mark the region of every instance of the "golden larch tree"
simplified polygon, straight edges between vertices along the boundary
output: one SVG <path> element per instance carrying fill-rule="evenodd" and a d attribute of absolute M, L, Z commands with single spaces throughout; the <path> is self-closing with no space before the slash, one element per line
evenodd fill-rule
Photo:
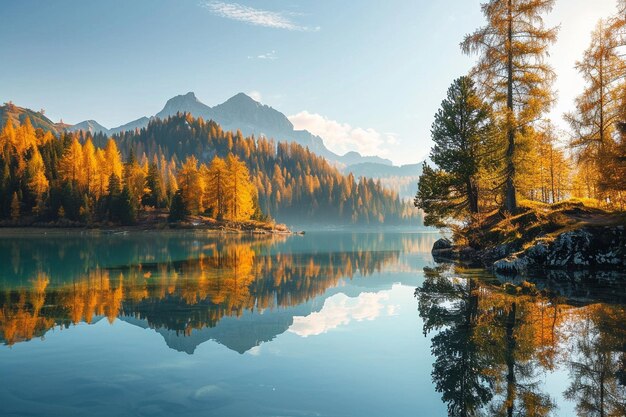
<path fill-rule="evenodd" d="M 186 202 L 187 208 L 191 214 L 198 214 L 204 211 L 203 201 L 204 189 L 204 184 L 198 166 L 198 161 L 195 156 L 189 156 L 178 171 L 177 178 L 178 188 L 182 191 L 183 200 Z"/>
<path fill-rule="evenodd" d="M 109 139 L 104 149 L 105 157 L 108 173 L 107 177 L 107 181 L 111 174 L 115 174 L 118 178 L 122 178 L 123 170 L 123 165 L 120 151 L 118 149 L 117 144 L 114 139 Z"/>
<path fill-rule="evenodd" d="M 27 169 L 28 175 L 28 187 L 31 193 L 35 195 L 35 206 L 33 209 L 37 214 L 43 210 L 44 197 L 49 189 L 49 182 L 45 174 L 45 168 L 43 160 L 39 151 L 35 148 L 30 160 L 29 160 Z"/>
<path fill-rule="evenodd" d="M 84 160 L 82 146 L 76 137 L 75 137 L 69 147 L 65 151 L 59 163 L 59 172 L 63 180 L 68 181 L 81 186 L 85 183 L 83 174 L 84 166 Z"/>
<path fill-rule="evenodd" d="M 626 74 L 626 64 L 620 51 L 620 42 L 619 32 L 610 20 L 600 20 L 592 34 L 591 44 L 584 54 L 582 59 L 575 66 L 586 82 L 584 91 L 576 98 L 576 110 L 565 115 L 573 134 L 571 144 L 575 148 L 580 164 L 594 163 L 597 167 L 593 172 L 598 175 L 593 178 L 597 194 L 590 196 L 610 202 L 613 184 L 619 183 L 615 169 L 611 169 L 619 146 L 619 132 L 617 128 L 619 123 L 624 121 L 624 107 L 625 95 L 624 74 Z"/>
<path fill-rule="evenodd" d="M 89 137 L 83 146 L 83 168 L 84 170 L 82 174 L 84 176 L 85 188 L 88 193 L 93 194 L 97 193 L 99 189 L 99 172 L 96 156 L 96 150 L 91 139 Z"/>
<path fill-rule="evenodd" d="M 236 221 L 249 220 L 254 210 L 254 205 L 253 201 L 254 189 L 250 179 L 250 175 L 247 167 L 245 163 L 239 160 L 237 156 L 229 154 L 227 158 L 227 163 L 229 175 L 229 179 L 228 184 L 229 188 L 228 197 L 228 203 L 229 207 L 228 218 Z"/>
<path fill-rule="evenodd" d="M 228 198 L 227 193 L 229 189 L 229 183 L 230 177 L 228 167 L 225 161 L 221 158 L 215 157 L 211 162 L 204 175 L 206 185 L 205 196 L 205 206 L 212 209 L 213 215 L 215 218 L 220 219 L 224 218 L 227 210 L 227 202 Z"/>
<path fill-rule="evenodd" d="M 506 148 L 504 173 L 505 209 L 512 213 L 517 208 L 516 189 L 516 145 L 523 128 L 532 124 L 548 109 L 554 99 L 551 86 L 555 76 L 553 70 L 545 61 L 548 51 L 548 46 L 556 40 L 558 28 L 546 28 L 542 15 L 552 10 L 555 0 L 490 0 L 482 5 L 482 11 L 487 21 L 486 25 L 466 37 L 461 44 L 462 50 L 467 54 L 479 54 L 478 62 L 472 71 L 472 75 L 499 114 L 505 135 Z"/>

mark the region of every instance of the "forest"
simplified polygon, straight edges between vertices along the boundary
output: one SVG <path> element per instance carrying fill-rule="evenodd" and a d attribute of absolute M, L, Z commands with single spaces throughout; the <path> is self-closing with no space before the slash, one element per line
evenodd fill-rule
<path fill-rule="evenodd" d="M 426 213 L 425 224 L 440 227 L 479 224 L 491 213 L 512 216 L 525 209 L 571 200 L 576 203 L 608 211 L 624 211 L 626 207 L 626 59 L 626 2 L 619 1 L 616 13 L 598 22 L 586 51 L 575 66 L 584 83 L 571 111 L 563 116 L 568 131 L 562 131 L 546 116 L 557 98 L 552 84 L 557 75 L 549 64 L 549 48 L 558 38 L 558 27 L 548 27 L 543 20 L 555 5 L 555 0 L 489 0 L 481 6 L 487 24 L 466 36 L 461 43 L 462 53 L 478 57 L 470 73 L 454 80 L 435 117 L 431 130 L 433 143 L 430 156 L 434 166 L 425 166 L 414 203 Z"/>
<path fill-rule="evenodd" d="M 145 129 L 121 133 L 110 138 L 83 132 L 62 132 L 57 136 L 40 128 L 34 129 L 28 118 L 21 124 L 15 125 L 9 120 L 0 132 L 0 217 L 10 224 L 41 224 L 62 219 L 83 224 L 133 224 L 146 212 L 168 212 L 170 221 L 181 221 L 188 215 L 204 215 L 215 219 L 240 222 L 250 220 L 265 222 L 275 219 L 284 222 L 315 222 L 329 224 L 390 224 L 418 222 L 418 214 L 414 208 L 380 183 L 369 179 L 343 175 L 325 160 L 297 144 L 279 143 L 263 138 L 245 137 L 239 132 L 223 131 L 218 124 L 185 114 L 178 114 L 164 120 L 153 119 Z"/>

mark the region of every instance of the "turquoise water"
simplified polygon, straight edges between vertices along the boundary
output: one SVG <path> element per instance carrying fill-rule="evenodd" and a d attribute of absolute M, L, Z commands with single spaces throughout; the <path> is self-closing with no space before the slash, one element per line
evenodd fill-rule
<path fill-rule="evenodd" d="M 598 385 L 613 396 L 599 406 L 613 411 L 624 398 L 624 353 L 623 304 L 605 299 L 600 303 L 571 300 L 544 282 L 549 291 L 507 285 L 477 272 L 437 267 L 429 253 L 437 233 L 310 233 L 305 236 L 279 237 L 146 232 L 117 235 L 24 236 L 0 239 L 0 376 L 0 414 L 55 416 L 138 416 L 147 415 L 218 416 L 407 416 L 486 415 L 576 415 L 587 387 L 596 383 L 592 375 L 582 375 L 571 363 L 601 363 L 607 377 Z M 582 333 L 591 343 L 580 347 Z M 575 383 L 572 395 L 563 394 Z"/>

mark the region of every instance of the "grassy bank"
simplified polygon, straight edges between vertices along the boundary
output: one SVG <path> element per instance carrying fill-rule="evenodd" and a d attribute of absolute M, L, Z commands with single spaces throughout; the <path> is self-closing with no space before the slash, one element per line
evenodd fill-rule
<path fill-rule="evenodd" d="M 617 226 L 626 224 L 626 212 L 609 212 L 597 207 L 586 206 L 582 201 L 572 200 L 552 204 L 547 204 L 529 201 L 524 201 L 520 203 L 519 211 L 514 215 L 499 211 L 495 211 L 479 217 L 472 223 L 464 227 L 455 228 L 453 235 L 454 243 L 458 246 L 467 246 L 477 249 L 484 249 L 498 245 L 508 244 L 523 250 L 538 239 L 549 241 L 563 233 L 591 226 Z"/>

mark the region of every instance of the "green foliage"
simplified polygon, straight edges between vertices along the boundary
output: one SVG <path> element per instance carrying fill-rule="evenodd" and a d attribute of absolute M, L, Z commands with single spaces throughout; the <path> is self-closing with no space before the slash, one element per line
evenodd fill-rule
<path fill-rule="evenodd" d="M 158 166 L 156 162 L 152 162 L 149 166 L 146 181 L 146 185 L 149 191 L 142 196 L 142 202 L 144 205 L 151 206 L 158 208 L 164 208 L 167 204 L 167 199 L 165 187 L 162 176 L 160 174 Z"/>
<path fill-rule="evenodd" d="M 425 224 L 441 227 L 446 225 L 451 219 L 466 220 L 470 215 L 479 213 L 480 201 L 480 188 L 479 173 L 487 171 L 493 164 L 494 155 L 497 151 L 495 130 L 490 109 L 479 97 L 471 79 L 467 77 L 462 77 L 454 81 L 436 116 L 431 131 L 434 144 L 431 153 L 431 158 L 438 168 L 433 169 L 425 165 L 419 180 L 419 190 L 415 199 L 415 205 L 426 212 Z"/>
<path fill-rule="evenodd" d="M 447 404 L 449 416 L 468 416 L 477 415 L 481 408 L 492 399 L 495 378 L 485 371 L 489 362 L 476 339 L 479 300 L 477 291 L 478 287 L 474 279 L 453 281 L 442 275 L 442 269 L 425 268 L 425 281 L 415 294 L 419 301 L 419 313 L 424 322 L 424 333 L 427 334 L 434 330 L 440 330 L 432 339 L 432 352 L 435 357 L 432 374 L 436 390 L 442 394 L 442 400 Z"/>
<path fill-rule="evenodd" d="M 115 210 L 117 214 L 119 220 L 122 225 L 133 225 L 136 221 L 136 213 L 134 205 L 132 201 L 133 197 L 131 193 L 129 188 L 125 186 L 119 196 L 117 197 L 115 205 Z"/>
<path fill-rule="evenodd" d="M 189 213 L 183 197 L 182 191 L 178 190 L 174 195 L 170 208 L 170 212 L 168 218 L 168 222 L 178 222 L 184 220 Z"/>

